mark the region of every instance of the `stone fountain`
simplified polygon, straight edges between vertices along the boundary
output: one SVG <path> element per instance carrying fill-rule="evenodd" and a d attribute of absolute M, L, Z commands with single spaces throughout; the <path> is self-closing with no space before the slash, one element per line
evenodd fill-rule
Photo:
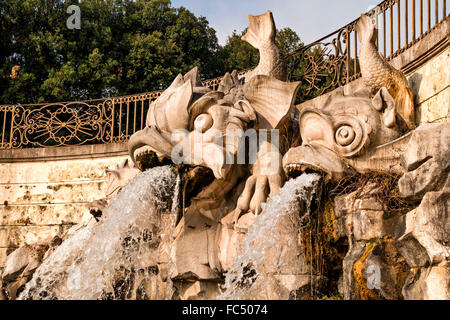
<path fill-rule="evenodd" d="M 3 290 L 10 299 L 309 299 L 328 297 L 354 299 L 449 299 L 450 221 L 448 215 L 449 202 L 450 128 L 447 122 L 415 126 L 414 95 L 403 73 L 392 66 L 379 54 L 375 44 L 377 30 L 368 16 L 362 15 L 356 26 L 361 43 L 360 60 L 363 81 L 349 92 L 341 88 L 329 93 L 326 98 L 296 110 L 294 103 L 300 83 L 287 81 L 286 65 L 275 43 L 276 28 L 271 11 L 258 16 L 249 15 L 249 29 L 242 38 L 260 51 L 260 63 L 255 69 L 239 77 L 236 71 L 225 74 L 216 92 L 202 86 L 197 68 L 175 78 L 173 82 L 149 108 L 144 129 L 135 133 L 128 142 L 130 160 L 108 172 L 109 182 L 105 198 L 94 203 L 93 219 L 70 229 L 60 242 L 51 244 L 45 253 L 26 247 L 19 248 L 8 256 L 2 276 Z M 394 206 L 386 200 L 397 199 Z M 390 195 L 398 190 L 398 198 Z"/>

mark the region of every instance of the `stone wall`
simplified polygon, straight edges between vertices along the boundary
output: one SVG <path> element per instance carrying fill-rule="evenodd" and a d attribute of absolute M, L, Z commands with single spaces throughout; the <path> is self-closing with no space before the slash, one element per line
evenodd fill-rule
<path fill-rule="evenodd" d="M 448 46 L 444 51 L 430 60 L 407 77 L 409 84 L 414 92 L 415 96 L 416 118 L 417 124 L 436 121 L 448 121 L 450 105 L 450 74 L 449 70 L 450 60 L 450 47 Z"/>
<path fill-rule="evenodd" d="M 126 144 L 67 147 L 43 149 L 4 150 L 0 152 L 0 269 L 6 256 L 18 247 L 26 244 L 33 245 L 47 242 L 55 236 L 59 236 L 70 227 L 90 217 L 88 206 L 89 202 L 102 198 L 105 194 L 106 182 L 105 169 L 112 168 L 127 158 Z"/>
<path fill-rule="evenodd" d="M 114 167 L 127 158 L 126 144 L 107 144 L 101 145 L 49 148 L 36 148 L 0 151 L 0 269 L 3 265 L 5 256 L 18 247 L 26 244 L 33 245 L 45 242 L 62 233 L 71 226 L 89 217 L 88 204 L 92 201 L 104 197 L 106 179 L 104 170 Z M 405 72 L 416 97 L 417 123 L 445 120 L 449 116 L 450 94 L 449 88 L 450 76 L 448 70 L 450 50 L 448 35 L 449 24 L 448 20 L 416 44 L 394 59 L 392 63 Z M 327 94 L 297 106 L 300 108 L 304 105 L 320 105 L 327 98 Z M 351 92 L 359 85 L 360 79 L 342 88 L 345 92 Z"/>

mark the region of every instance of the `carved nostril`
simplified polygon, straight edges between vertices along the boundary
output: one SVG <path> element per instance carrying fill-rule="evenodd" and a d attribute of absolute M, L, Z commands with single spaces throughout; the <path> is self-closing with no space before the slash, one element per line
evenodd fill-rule
<path fill-rule="evenodd" d="M 212 127 L 213 123 L 213 121 L 212 117 L 208 114 L 202 114 L 197 117 L 196 118 L 194 122 L 194 130 L 198 132 L 203 133 L 207 130 Z"/>
<path fill-rule="evenodd" d="M 336 141 L 339 145 L 344 146 L 346 146 L 350 144 L 355 138 L 355 134 L 354 129 L 349 126 L 345 125 L 341 127 L 336 131 Z"/>
<path fill-rule="evenodd" d="M 347 129 L 343 129 L 341 133 L 344 138 L 347 138 L 349 134 Z"/>
<path fill-rule="evenodd" d="M 431 156 L 427 156 L 421 160 L 416 161 L 412 163 L 408 163 L 402 156 L 403 159 L 402 164 L 405 169 L 409 172 L 416 170 L 421 166 L 434 157 L 430 155 Z"/>

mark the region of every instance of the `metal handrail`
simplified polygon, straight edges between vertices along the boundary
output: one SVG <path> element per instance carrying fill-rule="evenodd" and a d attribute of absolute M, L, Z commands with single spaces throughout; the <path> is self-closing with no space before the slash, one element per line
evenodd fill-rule
<path fill-rule="evenodd" d="M 54 147 L 67 145 L 124 142 L 135 132 L 145 126 L 145 115 L 150 105 L 163 91 L 159 91 L 116 97 L 91 100 L 37 104 L 0 105 L 0 149 L 9 149 L 39 147 Z M 301 81 L 301 86 L 297 98 L 297 103 L 311 99 L 360 78 L 358 54 L 359 43 L 355 27 L 357 19 L 314 42 L 295 50 L 284 57 L 288 68 L 288 80 L 293 81 Z M 417 42 L 443 22 L 448 16 L 445 0 L 385 0 L 366 14 L 377 20 L 378 27 L 378 45 L 380 53 L 390 60 L 397 56 Z M 217 90 L 221 77 L 202 81 L 203 86 Z M 238 72 L 243 75 L 248 69 Z"/>
<path fill-rule="evenodd" d="M 293 81 L 301 81 L 302 85 L 297 98 L 297 102 L 303 102 L 347 84 L 361 77 L 358 55 L 360 44 L 355 28 L 358 18 L 337 30 L 316 41 L 291 52 L 285 58 L 288 65 L 288 80 Z M 446 0 L 387 0 L 382 2 L 376 7 L 366 13 L 376 21 L 378 30 L 378 37 L 377 41 L 379 52 L 389 61 L 402 53 L 423 38 L 449 17 L 446 6 Z M 431 19 L 434 13 L 434 21 Z M 423 20 L 426 14 L 427 20 Z"/>

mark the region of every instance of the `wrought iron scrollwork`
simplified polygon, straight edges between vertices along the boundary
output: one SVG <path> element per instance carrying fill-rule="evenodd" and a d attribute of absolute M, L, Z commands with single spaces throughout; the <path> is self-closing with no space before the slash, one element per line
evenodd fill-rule
<path fill-rule="evenodd" d="M 33 105 L 0 105 L 0 149 L 43 147 L 103 143 L 126 142 L 131 135 L 145 126 L 145 116 L 151 102 L 161 95 L 161 90 L 147 93 L 89 101 L 70 102 Z M 355 27 L 357 19 L 336 31 L 306 46 L 300 48 L 285 56 L 289 81 L 300 81 L 301 85 L 295 103 L 300 103 L 333 90 L 360 77 L 358 58 L 358 41 Z M 421 39 L 448 17 L 446 0 L 435 1 L 433 22 L 430 1 L 426 1 L 426 8 L 422 0 L 385 0 L 366 14 L 378 19 L 379 25 L 378 43 L 380 52 L 389 60 L 393 58 Z M 217 91 L 221 78 L 202 81 L 203 86 Z M 243 75 L 251 69 L 239 71 L 238 75 Z M 404 21 L 404 28 L 400 27 Z M 410 8 L 413 13 L 409 15 Z"/>
<path fill-rule="evenodd" d="M 110 98 L 100 103 L 94 105 L 83 102 L 75 102 L 48 104 L 38 108 L 28 108 L 24 106 L 13 106 L 13 116 L 10 131 L 10 148 L 17 148 L 30 146 L 37 147 L 76 145 L 90 143 L 108 143 L 111 139 L 111 116 L 112 104 Z"/>
<path fill-rule="evenodd" d="M 323 94 L 358 78 L 359 76 L 357 68 L 354 68 L 355 64 L 354 58 L 350 55 L 351 45 L 350 38 L 354 29 L 354 22 L 323 38 L 306 46 L 302 47 L 286 56 L 286 61 L 288 68 L 288 77 L 289 81 L 301 81 L 301 86 L 297 98 L 297 104 Z"/>

